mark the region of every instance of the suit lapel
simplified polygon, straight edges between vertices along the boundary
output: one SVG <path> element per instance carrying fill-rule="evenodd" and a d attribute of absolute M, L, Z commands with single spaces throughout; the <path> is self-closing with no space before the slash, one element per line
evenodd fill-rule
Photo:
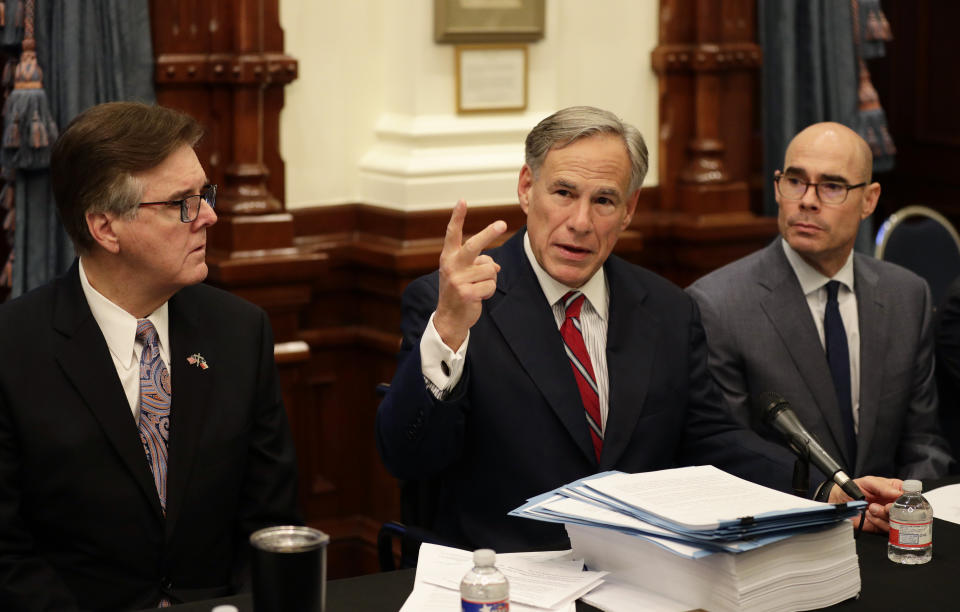
<path fill-rule="evenodd" d="M 197 364 L 189 364 L 188 358 L 197 353 L 208 359 L 213 356 L 215 347 L 210 346 L 199 321 L 199 305 L 184 299 L 181 291 L 169 300 L 170 352 L 172 389 L 168 465 L 166 529 L 168 539 L 172 534 L 182 506 L 185 492 L 195 460 L 197 450 L 209 410 L 207 398 L 216 376 L 223 374 L 216 367 L 216 360 L 210 360 L 208 369 L 203 369 Z"/>
<path fill-rule="evenodd" d="M 624 262 L 612 256 L 605 267 L 609 289 L 610 301 L 606 350 L 609 381 L 609 408 L 601 461 L 601 469 L 612 469 L 629 444 L 641 412 L 649 388 L 654 357 L 658 351 L 656 330 L 659 326 L 656 316 L 642 305 L 647 293 L 645 288 L 623 278 Z"/>
<path fill-rule="evenodd" d="M 855 254 L 854 261 L 855 291 L 857 298 L 860 344 L 860 381 L 851 381 L 859 386 L 859 408 L 858 447 L 857 465 L 862 465 L 867 458 L 876 429 L 879 409 L 879 387 L 884 375 L 884 356 L 886 349 L 889 329 L 885 314 L 885 309 L 878 286 L 879 277 L 874 270 L 867 268 L 862 258 Z"/>
<path fill-rule="evenodd" d="M 837 448 L 846 449 L 844 432 L 828 363 L 806 300 L 795 274 L 783 252 L 780 240 L 776 240 L 765 249 L 764 260 L 759 267 L 761 275 L 758 282 L 767 293 L 760 301 L 761 307 L 780 337 L 806 387 L 814 397 L 816 404 Z M 796 398 L 788 398 L 789 402 L 797 402 Z M 848 456 L 846 463 L 852 464 Z"/>
<path fill-rule="evenodd" d="M 89 308 L 80 283 L 78 266 L 76 261 L 67 274 L 58 281 L 56 302 L 54 310 L 54 328 L 59 334 L 54 347 L 56 360 L 100 425 L 107 439 L 151 504 L 159 519 L 161 511 L 153 477 L 149 470 L 137 427 L 103 335 Z"/>
<path fill-rule="evenodd" d="M 497 293 L 489 302 L 490 314 L 492 320 L 527 374 L 538 388 L 585 457 L 595 463 L 596 459 L 584 414 L 583 404 L 551 309 L 523 249 L 523 231 L 517 233 L 499 251 L 496 258 L 501 265 Z"/>

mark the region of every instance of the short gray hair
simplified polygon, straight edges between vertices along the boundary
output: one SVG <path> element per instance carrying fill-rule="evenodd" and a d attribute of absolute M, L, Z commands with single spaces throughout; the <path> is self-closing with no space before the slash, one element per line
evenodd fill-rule
<path fill-rule="evenodd" d="M 648 169 L 648 151 L 642 136 L 637 128 L 625 122 L 609 111 L 589 106 L 574 106 L 559 111 L 542 120 L 527 136 L 525 144 L 525 163 L 536 177 L 546 157 L 551 149 L 565 147 L 580 139 L 600 134 L 612 134 L 620 137 L 624 142 L 631 164 L 631 174 L 629 188 L 630 195 L 640 188 Z"/>

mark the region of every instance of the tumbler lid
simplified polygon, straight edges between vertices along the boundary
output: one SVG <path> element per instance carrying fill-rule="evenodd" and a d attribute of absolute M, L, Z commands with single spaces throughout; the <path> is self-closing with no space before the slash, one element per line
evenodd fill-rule
<path fill-rule="evenodd" d="M 319 530 L 304 526 L 275 526 L 261 529 L 251 534 L 250 541 L 253 546 L 259 549 L 274 552 L 287 552 L 292 553 L 313 550 L 327 545 L 330 537 Z"/>

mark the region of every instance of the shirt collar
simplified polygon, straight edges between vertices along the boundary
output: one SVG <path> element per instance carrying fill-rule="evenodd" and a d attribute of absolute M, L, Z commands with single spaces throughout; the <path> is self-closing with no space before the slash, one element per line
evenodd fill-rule
<path fill-rule="evenodd" d="M 86 275 L 81 257 L 79 261 L 79 275 L 84 296 L 113 356 L 118 362 L 130 367 L 135 359 L 134 349 L 136 338 L 137 318 L 127 312 L 92 287 Z M 153 324 L 157 332 L 162 354 L 168 354 L 168 302 L 164 303 L 147 317 Z"/>
<path fill-rule="evenodd" d="M 832 278 L 828 278 L 810 265 L 782 238 L 781 243 L 785 254 L 798 280 L 804 295 L 808 295 L 824 286 L 831 280 L 837 280 L 850 291 L 854 291 L 853 256 L 853 251 L 849 254 L 843 266 Z"/>
<path fill-rule="evenodd" d="M 574 290 L 581 291 L 602 320 L 606 320 L 608 311 L 608 293 L 603 266 L 598 269 L 594 274 L 582 287 L 576 288 L 566 286 L 555 279 L 540 265 L 535 256 L 530 245 L 529 234 L 525 231 L 523 239 L 524 251 L 535 273 L 541 288 L 551 306 L 561 299 L 568 292 Z"/>

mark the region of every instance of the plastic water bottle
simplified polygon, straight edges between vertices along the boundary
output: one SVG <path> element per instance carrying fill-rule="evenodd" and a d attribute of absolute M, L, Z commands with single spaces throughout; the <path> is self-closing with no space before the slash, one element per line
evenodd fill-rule
<path fill-rule="evenodd" d="M 903 482 L 903 495 L 895 501 L 890 511 L 890 526 L 888 548 L 888 559 L 901 564 L 924 564 L 932 559 L 932 531 L 933 511 L 928 501 L 921 495 L 922 483 L 918 480 L 907 480 Z"/>
<path fill-rule="evenodd" d="M 509 608 L 509 585 L 507 579 L 495 566 L 495 551 L 488 549 L 478 549 L 473 552 L 474 567 L 462 578 L 460 589 L 462 612 L 507 612 Z"/>

